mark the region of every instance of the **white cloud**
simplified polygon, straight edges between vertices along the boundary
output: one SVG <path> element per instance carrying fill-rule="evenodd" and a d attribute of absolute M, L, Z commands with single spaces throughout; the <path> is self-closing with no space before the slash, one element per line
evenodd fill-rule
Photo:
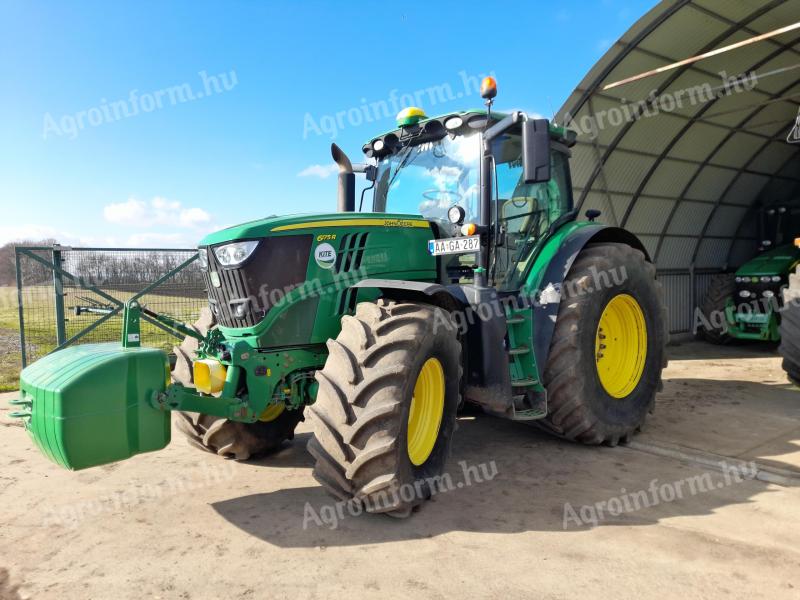
<path fill-rule="evenodd" d="M 324 179 L 338 172 L 338 166 L 334 163 L 329 165 L 311 165 L 302 170 L 298 175 L 300 177 L 316 177 Z"/>
<path fill-rule="evenodd" d="M 124 202 L 110 204 L 104 207 L 103 212 L 105 220 L 111 223 L 137 227 L 168 226 L 186 228 L 197 228 L 211 221 L 211 217 L 205 210 L 196 207 L 188 208 L 183 208 L 180 202 L 170 200 L 160 197 L 155 197 L 147 202 L 132 197 Z"/>
<path fill-rule="evenodd" d="M 191 248 L 197 245 L 197 239 L 191 239 L 187 236 L 181 233 L 164 233 L 146 232 L 130 235 L 125 242 L 125 246 L 139 248 L 156 247 L 179 248 Z"/>
<path fill-rule="evenodd" d="M 118 241 L 113 236 L 84 236 L 61 230 L 50 226 L 34 224 L 27 224 L 13 227 L 0 227 L 0 246 L 13 242 L 34 242 L 52 239 L 65 246 L 118 246 Z"/>

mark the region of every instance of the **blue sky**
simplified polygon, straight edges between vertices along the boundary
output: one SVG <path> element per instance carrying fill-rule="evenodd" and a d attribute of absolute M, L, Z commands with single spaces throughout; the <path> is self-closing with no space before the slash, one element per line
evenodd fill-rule
<path fill-rule="evenodd" d="M 207 231 L 268 215 L 335 210 L 336 183 L 329 168 L 331 140 L 359 160 L 361 144 L 372 136 L 391 128 L 395 119 L 384 112 L 415 91 L 430 115 L 481 105 L 471 81 L 493 71 L 498 80 L 497 108 L 518 108 L 551 116 L 604 51 L 653 5 L 656 0 L 521 0 L 500 4 L 485 2 L 416 2 L 388 3 L 320 2 L 41 2 L 2 0 L 0 4 L 0 194 L 3 210 L 0 222 L 0 244 L 14 239 L 52 236 L 71 245 L 193 246 Z"/>

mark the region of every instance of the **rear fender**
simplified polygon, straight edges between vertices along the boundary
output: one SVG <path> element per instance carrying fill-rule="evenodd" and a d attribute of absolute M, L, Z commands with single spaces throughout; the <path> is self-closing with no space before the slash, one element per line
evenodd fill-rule
<path fill-rule="evenodd" d="M 584 247 L 591 243 L 608 243 L 613 242 L 626 244 L 643 252 L 647 261 L 652 262 L 643 244 L 636 236 L 625 229 L 598 224 L 579 226 L 563 240 L 554 255 L 544 269 L 541 278 L 534 285 L 536 289 L 533 305 L 533 320 L 534 338 L 533 343 L 534 355 L 539 374 L 543 374 L 547 362 L 560 304 L 560 290 L 573 263 Z"/>

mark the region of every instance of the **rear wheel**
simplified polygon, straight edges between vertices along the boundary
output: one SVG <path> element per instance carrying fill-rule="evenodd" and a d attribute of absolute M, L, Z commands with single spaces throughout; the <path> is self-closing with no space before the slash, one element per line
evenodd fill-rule
<path fill-rule="evenodd" d="M 239 460 L 246 460 L 279 448 L 285 440 L 292 440 L 297 423 L 304 419 L 302 410 L 291 410 L 273 406 L 266 410 L 259 421 L 252 423 L 235 422 L 222 417 L 198 413 L 177 411 L 175 423 L 178 430 L 185 435 L 191 445 L 203 450 Z M 173 381 L 188 387 L 193 387 L 193 373 L 192 364 L 194 353 L 198 348 L 198 340 L 188 336 L 174 351 L 176 355 L 176 364 L 172 374 Z M 199 319 L 192 327 L 203 335 L 217 324 L 209 308 L 203 308 Z"/>
<path fill-rule="evenodd" d="M 309 441 L 308 449 L 316 461 L 313 474 L 329 493 L 341 500 L 356 500 L 369 512 L 405 517 L 433 492 L 430 479 L 442 474 L 450 447 L 459 402 L 461 372 L 460 346 L 450 314 L 439 308 L 423 304 L 381 301 L 357 305 L 355 316 L 342 317 L 342 330 L 336 339 L 328 342 L 329 356 L 324 368 L 316 373 L 320 388 L 312 409 L 314 437 Z"/>
<path fill-rule="evenodd" d="M 783 291 L 783 309 L 781 313 L 779 353 L 782 357 L 782 367 L 790 381 L 797 386 L 800 386 L 800 274 L 793 273 L 789 274 L 789 287 Z"/>
<path fill-rule="evenodd" d="M 735 296 L 735 288 L 734 275 L 725 273 L 712 276 L 707 292 L 702 304 L 701 310 L 704 318 L 702 330 L 699 332 L 706 341 L 719 345 L 729 343 L 732 339 L 728 333 L 724 316 L 727 301 Z"/>
<path fill-rule="evenodd" d="M 590 244 L 579 254 L 568 273 L 549 356 L 543 380 L 548 392 L 548 416 L 536 423 L 561 437 L 584 443 L 615 445 L 628 440 L 643 424 L 647 414 L 654 406 L 655 396 L 661 385 L 661 372 L 666 363 L 666 313 L 660 284 L 655 280 L 655 270 L 640 251 L 623 243 Z"/>

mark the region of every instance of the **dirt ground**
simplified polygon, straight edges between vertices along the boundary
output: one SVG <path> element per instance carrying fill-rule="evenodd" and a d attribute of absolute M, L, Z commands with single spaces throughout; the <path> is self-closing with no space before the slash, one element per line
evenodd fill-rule
<path fill-rule="evenodd" d="M 470 413 L 462 417 L 448 471 L 460 485 L 438 495 L 409 520 L 339 514 L 311 476 L 311 461 L 304 448 L 309 433 L 304 424 L 295 442 L 276 455 L 249 463 L 235 463 L 193 450 L 177 437 L 167 449 L 122 463 L 76 473 L 61 470 L 38 454 L 24 431 L 9 419 L 4 401 L 0 413 L 0 598 L 105 598 L 405 598 L 418 595 L 433 598 L 800 598 L 800 393 L 786 384 L 773 347 L 718 348 L 693 343 L 671 348 L 673 357 L 655 413 L 632 448 L 587 448 L 555 440 L 527 425 Z M 736 464 L 736 458 L 757 463 L 748 477 L 719 471 L 715 463 Z M 634 494 L 651 499 L 634 505 L 627 500 Z"/>

